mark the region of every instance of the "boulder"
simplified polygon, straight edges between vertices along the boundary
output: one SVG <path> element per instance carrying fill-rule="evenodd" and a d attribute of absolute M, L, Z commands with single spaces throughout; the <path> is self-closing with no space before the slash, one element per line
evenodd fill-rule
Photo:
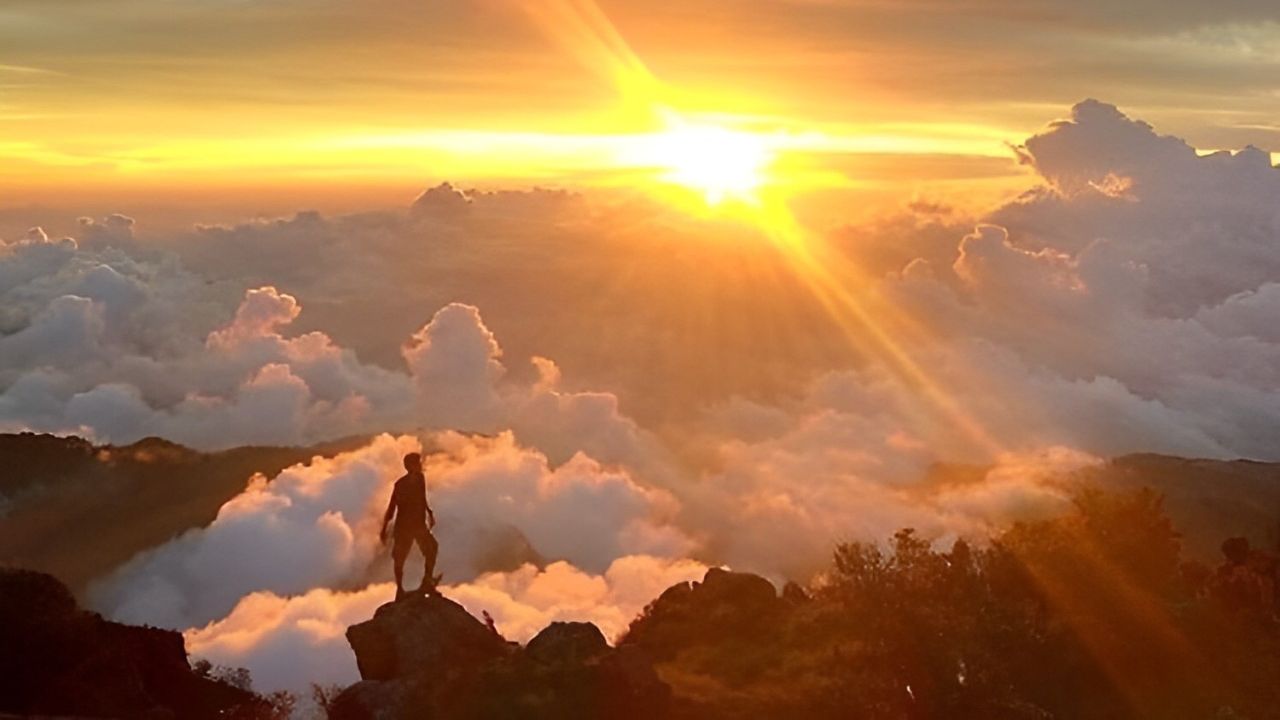
<path fill-rule="evenodd" d="M 424 669 L 437 668 L 466 669 L 501 656 L 509 650 L 506 641 L 472 616 L 459 604 L 439 596 L 414 596 L 380 606 L 371 620 L 349 627 L 346 636 L 356 656 L 358 669 L 363 680 L 389 680 L 404 677 Z"/>
<path fill-rule="evenodd" d="M 631 625 L 621 644 L 640 648 L 658 661 L 670 660 L 683 650 L 704 643 L 714 644 L 726 637 L 746 637 L 774 622 L 779 614 L 795 607 L 795 602 L 781 600 L 771 582 L 757 575 L 710 568 L 701 582 L 677 584 L 662 593 Z"/>
<path fill-rule="evenodd" d="M 441 597 L 410 597 L 380 607 L 371 620 L 351 627 L 347 632 L 363 680 L 338 695 L 331 717 L 337 720 L 396 720 L 426 717 L 506 718 L 607 718 L 620 720 L 664 717 L 671 694 L 641 649 L 612 649 L 596 625 L 579 622 L 554 622 L 523 647 L 509 643 L 454 602 Z"/>
<path fill-rule="evenodd" d="M 603 634 L 594 624 L 585 622 L 554 622 L 529 641 L 525 650 L 526 654 L 531 660 L 545 664 L 581 664 L 597 660 L 611 650 Z"/>
<path fill-rule="evenodd" d="M 769 581 L 755 574 L 734 572 L 714 567 L 708 570 L 700 586 L 696 588 L 700 601 L 711 604 L 726 605 L 738 610 L 747 610 L 757 607 L 769 607 L 777 598 L 777 591 Z"/>
<path fill-rule="evenodd" d="M 556 622 L 547 627 L 530 641 L 521 656 L 507 663 L 509 669 L 504 682 L 494 683 L 494 687 L 520 711 L 522 717 L 541 718 L 579 717 L 588 718 L 658 718 L 664 715 L 670 701 L 670 688 L 658 677 L 648 656 L 637 648 L 613 648 L 608 645 L 603 634 L 594 624 L 582 622 Z"/>

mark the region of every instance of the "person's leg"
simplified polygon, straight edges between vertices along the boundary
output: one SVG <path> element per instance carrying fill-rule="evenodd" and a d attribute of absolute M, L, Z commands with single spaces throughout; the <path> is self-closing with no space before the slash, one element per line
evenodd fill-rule
<path fill-rule="evenodd" d="M 404 536 L 403 534 L 397 533 L 394 538 L 394 542 L 392 551 L 393 565 L 393 569 L 396 585 L 396 599 L 401 598 L 404 594 L 403 583 L 403 574 L 404 564 L 408 554 L 412 546 L 412 539 Z"/>
<path fill-rule="evenodd" d="M 435 568 L 439 547 L 438 543 L 429 530 L 424 530 L 419 539 L 419 546 L 424 558 L 424 573 L 421 586 L 424 590 L 433 591 L 436 583 Z"/>

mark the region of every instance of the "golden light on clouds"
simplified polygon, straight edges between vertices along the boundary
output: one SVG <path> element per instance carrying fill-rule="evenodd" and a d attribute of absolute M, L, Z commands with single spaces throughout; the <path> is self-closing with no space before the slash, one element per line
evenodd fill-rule
<path fill-rule="evenodd" d="M 777 192 L 764 196 L 767 169 L 776 157 L 767 135 L 732 129 L 724 125 L 692 122 L 663 102 L 660 85 L 592 0 L 558 0 L 537 5 L 554 14 L 557 39 L 581 51 L 574 53 L 588 63 L 599 63 L 618 86 L 619 95 L 637 102 L 638 112 L 665 119 L 665 129 L 638 141 L 632 161 L 649 163 L 661 169 L 660 179 L 698 191 L 712 206 L 730 198 L 744 200 L 752 210 L 750 216 L 774 241 L 796 274 L 843 332 L 848 343 L 860 347 L 924 399 L 932 417 L 924 421 L 948 424 L 986 452 L 999 453 L 1002 449 L 978 419 L 964 409 L 944 383 L 935 378 L 903 348 L 921 328 L 910 317 L 877 298 L 872 284 L 857 267 L 828 250 L 823 239 L 803 226 L 788 207 L 785 195 Z M 800 134 L 793 145 L 817 150 L 826 149 L 829 139 L 817 133 Z"/>

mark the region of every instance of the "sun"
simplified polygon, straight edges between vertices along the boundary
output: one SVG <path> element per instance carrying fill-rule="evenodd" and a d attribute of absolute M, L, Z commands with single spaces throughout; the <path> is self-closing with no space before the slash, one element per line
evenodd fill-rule
<path fill-rule="evenodd" d="M 659 169 L 660 179 L 701 193 L 707 203 L 715 205 L 730 199 L 753 202 L 766 179 L 765 173 L 775 156 L 765 136 L 715 125 L 677 121 L 664 131 L 647 136 L 641 148 L 646 164 Z"/>

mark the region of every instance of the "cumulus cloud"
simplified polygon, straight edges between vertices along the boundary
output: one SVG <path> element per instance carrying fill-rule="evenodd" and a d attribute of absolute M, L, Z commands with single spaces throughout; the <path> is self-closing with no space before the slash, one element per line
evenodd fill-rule
<path fill-rule="evenodd" d="M 382 435 L 360 450 L 288 468 L 273 479 L 255 477 L 245 491 L 224 505 L 208 528 L 197 529 L 131 560 L 94 589 L 95 605 L 113 617 L 131 622 L 182 628 L 222 618 L 244 596 L 261 591 L 294 596 L 314 589 L 359 587 L 372 577 L 388 575 L 385 553 L 378 540 L 378 527 L 394 480 L 403 474 L 402 457 L 425 445 L 417 437 Z M 502 566 L 514 568 L 533 558 L 540 562 L 566 561 L 587 571 L 603 572 L 619 557 L 642 554 L 661 557 L 683 557 L 693 544 L 672 522 L 679 504 L 666 492 L 641 486 L 623 470 L 610 470 L 582 454 L 554 468 L 540 451 L 518 446 L 510 432 L 489 438 L 448 433 L 429 438 L 427 446 L 438 451 L 427 458 L 431 502 L 440 521 L 437 531 L 442 547 L 438 567 L 448 578 L 465 580 Z"/>
<path fill-rule="evenodd" d="M 505 371 L 499 360 L 501 350 L 493 335 L 484 324 L 476 307 L 452 304 L 440 310 L 428 325 L 424 326 L 405 347 L 403 353 L 413 378 L 424 416 L 432 425 L 451 424 L 461 429 L 481 431 L 492 430 L 498 421 L 499 403 L 495 385 Z"/>
<path fill-rule="evenodd" d="M 378 517 L 389 493 L 390 482 L 402 473 L 402 455 L 421 450 L 416 438 L 383 435 L 361 450 L 289 468 L 272 480 L 256 476 L 245 491 L 225 504 L 209 527 L 193 530 L 169 543 L 135 557 L 94 592 L 96 605 L 116 618 L 135 623 L 181 628 L 224 616 L 244 596 L 264 589 L 282 594 L 300 594 L 314 588 L 348 586 L 362 578 L 378 552 Z"/>
<path fill-rule="evenodd" d="M 359 679 L 354 657 L 344 637 L 348 626 L 369 619 L 377 606 L 394 598 L 394 585 L 378 582 L 358 591 L 341 592 L 319 589 L 288 598 L 264 591 L 245 596 L 225 618 L 185 632 L 189 654 L 220 664 L 250 669 L 258 689 L 265 691 L 306 689 L 311 682 L 346 685 Z M 469 583 L 446 585 L 441 591 L 479 617 L 488 612 L 505 638 L 524 643 L 553 621 L 583 621 L 595 623 L 609 638 L 617 638 L 645 605 L 670 585 L 703 578 L 708 567 L 697 562 L 641 556 L 620 557 L 600 574 L 587 573 L 561 561 L 540 569 L 528 564 L 510 572 L 486 574 Z"/>
<path fill-rule="evenodd" d="M 697 561 L 638 555 L 625 555 L 617 558 L 598 574 L 581 570 L 566 562 L 557 562 L 540 569 L 528 564 L 512 572 L 486 574 L 469 583 L 449 587 L 444 592 L 476 615 L 489 612 L 500 632 L 509 639 L 525 642 L 554 621 L 583 621 L 595 623 L 611 641 L 620 637 L 640 611 L 663 591 L 675 584 L 701 579 L 709 567 Z"/>
<path fill-rule="evenodd" d="M 404 344 L 401 366 L 393 370 L 365 362 L 321 331 L 292 331 L 304 308 L 295 297 L 272 286 L 248 288 L 235 306 L 224 288 L 210 289 L 171 259 L 135 260 L 115 249 L 87 250 L 72 240 L 52 241 L 37 232 L 0 250 L 0 290 L 7 333 L 0 335 L 0 428 L 83 434 L 105 442 L 126 443 L 154 434 L 207 450 L 247 444 L 303 444 L 355 434 L 429 427 L 492 432 L 506 427 L 583 429 L 583 438 L 611 456 L 623 454 L 640 431 L 616 412 L 616 402 L 610 395 L 564 393 L 547 380 L 505 383 L 502 350 L 474 306 L 446 303 Z M 583 447 L 568 437 L 550 445 L 561 460 Z"/>
<path fill-rule="evenodd" d="M 353 592 L 337 592 L 326 589 L 316 589 L 297 596 L 285 597 L 266 591 L 252 593 L 243 597 L 225 618 L 184 632 L 188 655 L 222 665 L 250 669 L 256 689 L 263 692 L 282 690 L 304 693 L 312 683 L 347 685 L 359 680 L 354 656 L 345 638 L 346 629 L 351 625 L 367 620 L 379 606 L 395 597 L 392 583 L 380 583 Z"/>
<path fill-rule="evenodd" d="M 780 270 L 778 251 L 759 229 L 739 222 L 692 218 L 660 203 L 545 190 L 481 192 L 436 187 L 410 209 L 331 217 L 305 213 L 289 219 L 204 228 L 185 236 L 155 238 L 149 244 L 174 252 L 190 270 L 225 282 L 275 286 L 297 298 L 305 310 L 292 327 L 321 331 L 367 361 L 392 369 L 403 368 L 405 339 L 416 336 L 427 313 L 456 301 L 478 308 L 502 348 L 508 379 L 531 379 L 528 363 L 536 356 L 553 359 L 573 390 L 606 390 L 641 424 L 656 425 L 679 413 L 688 420 L 704 402 L 738 393 L 775 391 L 791 382 L 791 370 L 830 369 L 834 350 L 820 333 L 821 306 L 804 289 L 804 282 Z M 443 196 L 465 205 L 465 213 L 439 212 L 430 206 Z M 760 337 L 775 338 L 766 355 L 761 356 Z M 707 357 L 723 358 L 719 368 L 708 367 Z"/>
<path fill-rule="evenodd" d="M 693 549 L 691 540 L 673 524 L 680 506 L 672 493 L 641 484 L 621 468 L 609 468 L 579 452 L 562 464 L 552 467 L 543 453 L 518 447 L 509 432 L 492 439 L 467 438 L 451 433 L 436 438 L 445 453 L 431 458 L 427 469 L 432 478 L 433 501 L 441 518 L 455 518 L 460 522 L 443 524 L 439 535 L 447 547 L 455 539 L 450 528 L 509 527 L 517 531 L 541 557 L 550 560 L 566 560 L 585 570 L 601 572 L 617 558 L 635 553 L 678 558 Z M 470 576 L 488 568 L 474 565 L 482 556 L 470 558 Z"/>
<path fill-rule="evenodd" d="M 128 278 L 101 264 L 73 278 L 82 284 L 107 275 L 119 290 L 82 295 L 69 292 L 52 297 L 21 330 L 0 338 L 0 364 L 17 379 L 0 394 L 0 425 L 55 432 L 79 432 L 109 442 L 131 442 L 147 435 L 160 435 L 201 448 L 215 449 L 241 444 L 297 444 L 405 424 L 410 409 L 406 404 L 408 377 L 361 364 L 351 352 L 337 347 L 321 332 L 286 338 L 280 332 L 299 313 L 295 299 L 269 286 L 248 291 L 230 323 L 210 331 L 202 343 L 174 316 L 165 348 L 136 333 L 143 318 L 181 312 L 160 307 L 175 298 L 139 288 L 140 280 Z"/>
<path fill-rule="evenodd" d="M 1280 176 L 1271 165 L 1269 154 L 1251 146 L 1237 152 L 1220 151 L 1203 156 L 1180 138 L 1160 135 L 1149 124 L 1128 118 L 1114 106 L 1089 99 L 1073 108 L 1071 117 L 1028 139 L 1018 150 L 1023 161 L 1033 167 L 1046 184 L 993 213 L 990 221 L 1007 229 L 1016 245 L 1036 249 L 1046 247 L 1075 255 L 1102 238 L 1115 244 L 1111 265 L 1133 264 L 1147 273 L 1142 290 L 1147 309 L 1160 316 L 1185 317 L 1204 305 L 1214 304 L 1273 280 L 1280 271 L 1280 257 L 1275 251 L 1275 238 L 1280 230 L 1280 213 L 1273 202 L 1280 190 Z M 1126 187 L 1122 197 L 1109 190 L 1120 183 Z"/>
<path fill-rule="evenodd" d="M 1057 513 L 1067 507 L 1070 490 L 1062 481 L 1072 471 L 1099 462 L 1095 457 L 1069 448 L 1052 446 L 1002 453 L 960 482 L 946 474 L 936 478 L 939 446 L 947 431 L 913 427 L 903 419 L 919 411 L 904 405 L 915 400 L 888 381 L 869 386 L 853 375 L 825 378 L 782 422 L 766 417 L 771 427 L 750 440 L 729 439 L 718 448 L 719 467 L 705 477 L 699 492 L 685 499 L 704 534 L 706 556 L 734 567 L 748 568 L 780 580 L 809 577 L 824 567 L 836 543 L 848 540 L 881 541 L 903 527 L 917 528 L 923 536 L 942 540 L 965 537 L 982 539 L 1009 522 Z M 738 406 L 730 413 L 759 418 L 754 408 Z"/>
<path fill-rule="evenodd" d="M 1280 418 L 1280 347 L 1258 321 L 1280 273 L 1280 218 L 1273 199 L 1280 196 L 1280 175 L 1259 150 L 1201 155 L 1181 140 L 1156 134 L 1150 126 L 1126 117 L 1113 107 L 1090 100 L 1075 107 L 1071 120 L 1058 122 L 1026 142 L 1021 151 L 1046 184 L 1000 209 L 961 242 L 951 267 L 914 264 L 885 290 L 947 340 L 940 353 L 963 355 L 990 381 L 990 392 L 1036 409 L 1045 430 L 1029 433 L 1021 422 L 1002 432 L 1011 443 L 1055 432 L 1054 441 L 1105 454 L 1145 450 L 1215 456 L 1276 457 L 1276 420 Z M 1129 182 L 1125 198 L 1097 188 L 1117 176 Z M 1002 424 L 997 416 L 986 421 L 999 429 Z"/>

